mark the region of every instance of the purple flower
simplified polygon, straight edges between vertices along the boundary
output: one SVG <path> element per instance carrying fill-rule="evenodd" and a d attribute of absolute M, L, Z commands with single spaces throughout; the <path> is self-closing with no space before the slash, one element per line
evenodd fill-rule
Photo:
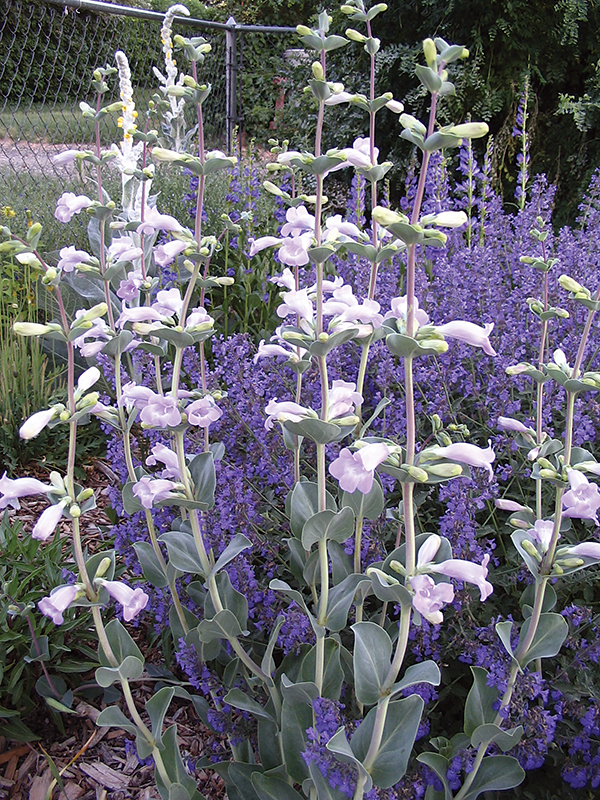
<path fill-rule="evenodd" d="M 33 529 L 32 534 L 32 538 L 45 541 L 51 536 L 55 529 L 63 514 L 63 502 L 49 506 L 44 510 Z"/>
<path fill-rule="evenodd" d="M 174 482 L 166 479 L 153 479 L 148 476 L 143 476 L 132 488 L 133 493 L 138 499 L 144 508 L 149 509 L 153 507 L 154 503 L 169 497 L 175 488 Z"/>
<path fill-rule="evenodd" d="M 0 509 L 4 509 L 8 504 L 16 509 L 20 508 L 19 498 L 40 493 L 47 493 L 53 490 L 53 487 L 33 478 L 8 479 L 6 471 L 0 480 Z"/>
<path fill-rule="evenodd" d="M 91 257 L 86 251 L 78 250 L 73 246 L 64 247 L 59 251 L 60 259 L 56 267 L 64 272 L 72 272 L 80 262 L 88 262 Z"/>
<path fill-rule="evenodd" d="M 119 287 L 116 293 L 118 297 L 127 302 L 131 301 L 133 298 L 137 297 L 139 289 L 143 282 L 143 277 L 141 271 L 134 271 L 129 274 L 127 278 L 120 281 Z"/>
<path fill-rule="evenodd" d="M 570 490 L 565 493 L 562 499 L 564 509 L 563 513 L 565 517 L 588 519 L 594 521 L 596 525 L 600 524 L 597 516 L 597 512 L 600 507 L 600 493 L 597 484 L 590 484 L 586 476 L 581 472 L 574 469 L 569 469 L 568 475 Z"/>
<path fill-rule="evenodd" d="M 110 256 L 113 261 L 118 262 L 132 261 L 139 258 L 143 257 L 143 252 L 142 248 L 138 247 L 130 237 L 124 236 L 113 239 L 108 251 Z"/>
<path fill-rule="evenodd" d="M 75 599 L 79 591 L 78 585 L 65 585 L 55 588 L 50 595 L 43 598 L 38 602 L 38 607 L 43 614 L 51 619 L 57 626 L 64 622 L 63 613 L 66 609 Z"/>
<path fill-rule="evenodd" d="M 149 601 L 149 596 L 139 587 L 134 590 L 129 587 L 125 584 L 119 581 L 110 581 L 102 580 L 102 585 L 114 599 L 123 606 L 123 618 L 128 622 L 132 620 L 139 612 L 145 608 Z"/>
<path fill-rule="evenodd" d="M 503 431 L 519 432 L 531 435 L 533 433 L 532 429 L 526 426 L 518 420 L 511 418 L 500 416 L 497 421 L 499 429 Z"/>
<path fill-rule="evenodd" d="M 177 402 L 173 397 L 160 395 L 153 393 L 140 413 L 140 418 L 141 422 L 150 427 L 156 427 L 165 428 L 178 425 L 182 422 L 181 414 L 177 406 Z"/>
<path fill-rule="evenodd" d="M 441 612 L 441 608 L 452 601 L 454 597 L 454 589 L 452 585 L 446 582 L 436 584 L 432 578 L 428 575 L 417 575 L 410 578 L 410 583 L 415 595 L 413 599 L 413 605 L 421 614 L 425 619 L 434 624 L 440 624 L 443 620 L 443 616 Z"/>
<path fill-rule="evenodd" d="M 208 395 L 205 397 L 197 400 L 186 407 L 186 411 L 189 423 L 194 425 L 198 425 L 202 427 L 208 427 L 211 423 L 216 421 L 221 417 L 223 412 L 216 404 L 212 396 Z"/>
<path fill-rule="evenodd" d="M 327 418 L 329 422 L 340 417 L 344 417 L 355 412 L 355 406 L 361 406 L 363 397 L 355 391 L 356 387 L 355 383 L 335 379 L 329 392 L 329 405 Z"/>
<path fill-rule="evenodd" d="M 596 559 L 600 559 L 600 543 L 594 542 L 585 542 L 569 547 L 566 552 L 569 556 L 586 557 Z"/>
<path fill-rule="evenodd" d="M 342 490 L 351 493 L 357 490 L 364 494 L 369 494 L 373 485 L 375 468 L 387 458 L 390 452 L 388 447 L 383 443 L 372 443 L 360 448 L 357 452 L 353 453 L 347 448 L 342 449 L 338 457 L 331 463 L 329 470 L 333 477 L 337 478 Z"/>
<path fill-rule="evenodd" d="M 278 402 L 276 398 L 272 398 L 264 409 L 268 416 L 265 422 L 265 427 L 268 431 L 272 429 L 275 421 L 283 422 L 287 420 L 298 422 L 307 417 L 317 418 L 315 412 L 299 405 L 291 401 Z"/>
<path fill-rule="evenodd" d="M 460 320 L 456 320 L 440 326 L 436 326 L 436 331 L 446 337 L 453 338 L 476 347 L 481 347 L 485 353 L 491 356 L 497 355 L 489 341 L 489 336 L 494 327 L 494 323 L 488 323 L 483 328 L 471 322 Z"/>
<path fill-rule="evenodd" d="M 82 210 L 90 206 L 92 202 L 89 198 L 83 195 L 77 196 L 71 192 L 66 192 L 59 198 L 54 215 L 57 220 L 63 223 L 68 223 L 74 214 L 78 214 Z"/>
<path fill-rule="evenodd" d="M 181 479 L 181 474 L 179 468 L 179 462 L 176 453 L 162 444 L 157 444 L 152 449 L 152 455 L 148 456 L 146 460 L 147 465 L 152 466 L 160 462 L 164 464 L 166 468 L 161 473 L 160 477 L 168 479 L 170 478 Z"/>

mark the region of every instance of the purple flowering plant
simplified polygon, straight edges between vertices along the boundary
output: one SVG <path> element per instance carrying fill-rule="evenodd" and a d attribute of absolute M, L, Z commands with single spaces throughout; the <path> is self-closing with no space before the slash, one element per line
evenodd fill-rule
<path fill-rule="evenodd" d="M 402 777 L 426 769 L 428 788 L 414 777 L 414 796 L 471 800 L 487 791 L 511 789 L 523 781 L 522 759 L 506 752 L 527 746 L 513 709 L 544 692 L 530 666 L 561 651 L 573 613 L 553 613 L 553 581 L 600 562 L 600 544 L 578 541 L 572 519 L 598 523 L 600 468 L 591 453 L 573 442 L 578 397 L 600 387 L 600 374 L 582 366 L 600 296 L 566 274 L 558 282 L 584 310 L 583 331 L 569 330 L 566 348 L 549 353 L 549 328 L 568 314 L 550 303 L 550 275 L 556 261 L 546 252 L 547 229 L 540 215 L 531 232 L 540 250 L 520 263 L 542 275 L 542 298 L 526 301 L 540 325 L 537 357 L 507 367 L 508 374 L 535 384 L 535 422 L 514 419 L 520 409 L 498 398 L 499 428 L 511 434 L 535 483 L 534 498 L 500 498 L 498 508 L 511 513 L 512 541 L 530 575 L 520 628 L 507 617 L 484 629 L 495 640 L 482 655 L 470 637 L 462 650 L 474 674 L 460 733 L 422 743 L 430 724 L 423 711 L 441 682 L 440 633 L 445 613 L 470 600 L 469 585 L 478 588 L 481 602 L 491 597 L 490 552 L 460 540 L 458 516 L 420 510 L 434 489 L 449 509 L 461 506 L 466 480 L 480 481 L 482 503 L 490 502 L 496 450 L 467 441 L 467 426 L 445 424 L 420 384 L 439 385 L 434 368 L 469 372 L 467 365 L 496 357 L 493 322 L 478 324 L 486 298 L 466 287 L 465 319 L 452 318 L 443 288 L 427 297 L 417 254 L 429 253 L 437 275 L 452 281 L 453 259 L 471 253 L 490 231 L 494 198 L 489 188 L 489 157 L 480 176 L 485 188 L 476 204 L 471 140 L 487 134 L 485 123 L 436 125 L 437 104 L 454 90 L 447 69 L 468 54 L 463 46 L 427 38 L 416 77 L 432 98 L 427 123 L 410 116 L 390 93 L 377 94 L 375 64 L 380 44 L 370 24 L 387 7 L 352 0 L 341 9 L 364 33 L 349 27 L 344 37 L 329 32 L 330 18 L 322 11 L 315 28 L 298 27 L 302 45 L 316 53 L 308 88 L 318 108 L 312 153 L 276 147 L 276 166 L 287 182 L 264 184 L 286 213 L 278 235 L 254 238 L 247 257 L 275 247 L 283 272 L 272 279 L 282 297 L 276 313 L 281 323 L 254 355 L 239 336 L 213 341 L 214 318 L 205 307 L 208 292 L 230 285 L 232 278 L 213 274 L 221 236 L 203 229 L 207 176 L 234 167 L 235 159 L 205 148 L 202 109 L 211 87 L 199 82 L 197 68 L 210 48 L 203 38 L 171 37 L 174 10 L 167 12 L 163 34 L 168 77 L 162 79 L 172 115 L 186 102 L 196 109 L 198 146 L 193 154 L 160 138 L 149 117 L 139 129 L 126 56 L 116 54 L 121 101 L 103 106 L 112 68 L 94 72 L 97 106 L 81 105 L 98 126 L 105 114 L 119 111 L 125 138 L 108 150 L 70 151 L 68 158 L 88 162 L 97 172 L 97 197 L 62 195 L 56 217 L 66 223 L 76 214 L 89 215 L 90 252 L 64 248 L 55 267 L 38 251 L 42 227 L 33 224 L 24 240 L 4 228 L 5 245 L 35 262 L 60 311 L 58 321 L 17 324 L 16 333 L 60 339 L 68 354 L 68 402 L 35 413 L 22 425 L 22 438 L 34 438 L 45 426 L 69 425 L 70 447 L 66 475 L 52 474 L 49 485 L 31 478 L 0 479 L 0 508 L 28 494 L 44 494 L 49 502 L 32 535 L 46 542 L 64 517 L 71 522 L 76 581 L 55 588 L 38 608 L 59 626 L 73 606 L 89 609 L 99 639 L 97 684 L 121 686 L 122 702 L 103 709 L 97 724 L 122 728 L 134 735 L 139 758 L 152 757 L 161 798 L 201 798 L 178 749 L 176 725 L 162 729 L 175 687 L 160 688 L 139 714 L 129 685 L 144 671 L 144 655 L 118 617 L 106 623 L 104 611 L 114 599 L 125 623 L 149 609 L 168 627 L 189 682 L 177 687 L 177 695 L 191 700 L 206 725 L 228 737 L 232 757 L 215 764 L 230 797 L 332 800 L 403 796 Z M 124 486 L 112 502 L 121 517 L 114 550 L 87 557 L 79 519 L 94 506 L 94 493 L 74 482 L 77 429 L 93 413 L 112 431 L 110 446 Z M 422 165 L 400 211 L 391 210 L 380 189 L 392 163 L 378 161 L 376 116 L 383 107 L 398 115 L 403 138 L 417 148 Z M 192 228 L 160 212 L 149 190 L 155 175 L 151 160 L 189 170 L 197 184 Z M 369 93 L 356 94 L 328 78 L 328 53 L 353 42 L 363 46 L 370 59 Z M 327 107 L 348 102 L 367 112 L 369 134 L 346 147 L 324 148 L 323 122 Z M 327 211 L 327 175 L 347 168 L 355 170 L 357 195 L 370 198 L 370 229 L 358 212 L 349 220 Z M 441 155 L 466 143 L 460 163 L 467 173 L 462 208 L 448 210 L 444 193 L 427 191 L 432 172 L 444 166 Z M 97 281 L 103 300 L 68 317 L 61 287 L 81 288 L 83 279 Z M 120 210 L 102 188 L 102 166 L 113 159 L 124 177 Z M 566 403 L 562 419 L 548 416 L 545 387 L 551 380 L 560 386 Z M 147 583 L 133 586 L 114 578 L 118 556 Z M 175 76 L 172 43 L 188 58 L 190 73 Z M 95 362 L 76 379 L 76 352 Z M 314 183 L 314 195 L 296 193 L 302 174 Z M 107 399 L 98 392 L 102 371 L 115 392 Z M 564 424 L 564 439 L 547 433 L 548 422 Z M 580 716 L 591 731 L 597 726 L 592 707 Z M 249 429 L 262 450 L 250 460 Z M 381 534 L 385 507 L 394 535 Z M 240 234 L 236 221 L 227 219 L 226 234 Z M 403 403 L 391 401 L 396 385 L 402 386 Z M 456 246 L 467 224 L 466 248 Z M 262 369 L 262 358 L 281 359 Z M 452 361 L 448 339 L 460 354 Z M 519 200 L 525 210 L 525 178 Z"/>

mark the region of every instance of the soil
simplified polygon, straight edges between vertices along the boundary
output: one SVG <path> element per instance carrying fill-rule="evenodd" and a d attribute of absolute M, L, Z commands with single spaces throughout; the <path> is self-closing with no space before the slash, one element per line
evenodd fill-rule
<path fill-rule="evenodd" d="M 159 797 L 154 781 L 154 768 L 140 763 L 130 745 L 126 749 L 126 740 L 133 738 L 122 730 L 96 727 L 95 721 L 103 707 L 102 703 L 74 702 L 74 714 L 62 714 L 64 730 L 59 729 L 40 698 L 38 719 L 26 719 L 27 725 L 39 736 L 39 740 L 28 743 L 11 741 L 0 735 L 0 800 L 46 800 L 56 771 L 61 775 L 62 786 L 54 784 L 51 797 L 55 800 L 148 800 Z M 177 722 L 178 737 L 184 761 L 194 764 L 205 755 L 209 757 L 214 735 L 205 728 L 190 705 L 176 699 L 171 706 L 165 720 L 166 727 Z M 107 488 L 116 478 L 108 466 L 99 460 L 87 468 L 88 478 L 85 483 L 95 489 L 98 508 L 82 517 L 84 541 L 91 551 L 103 544 L 110 525 L 105 509 L 108 503 Z M 9 517 L 19 516 L 25 534 L 30 532 L 47 503 L 38 496 L 20 498 L 21 510 L 9 509 Z M 224 785 L 216 773 L 200 770 L 195 773 L 199 790 L 207 800 L 220 800 L 225 797 Z M 144 704 L 153 694 L 155 681 L 146 673 L 132 683 L 133 695 L 141 715 L 145 717 Z M 162 657 L 159 648 L 149 648 L 145 629 L 141 627 L 129 629 L 149 663 L 161 664 Z M 47 470 L 27 469 L 27 475 L 48 481 Z M 61 523 L 63 534 L 68 535 L 69 522 Z M 93 673 L 83 679 L 93 681 Z"/>

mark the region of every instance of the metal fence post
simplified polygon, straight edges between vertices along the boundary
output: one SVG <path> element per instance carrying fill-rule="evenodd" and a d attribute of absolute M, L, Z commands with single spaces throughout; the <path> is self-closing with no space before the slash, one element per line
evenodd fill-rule
<path fill-rule="evenodd" d="M 238 65 L 237 52 L 237 22 L 231 15 L 227 21 L 226 39 L 226 147 L 228 156 L 232 154 L 235 127 L 238 121 L 237 108 L 237 69 Z"/>

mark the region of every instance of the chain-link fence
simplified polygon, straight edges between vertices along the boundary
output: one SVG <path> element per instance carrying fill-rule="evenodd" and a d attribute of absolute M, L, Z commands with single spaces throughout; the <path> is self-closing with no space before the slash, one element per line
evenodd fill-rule
<path fill-rule="evenodd" d="M 28 208 L 39 217 L 57 188 L 75 190 L 78 176 L 73 168 L 56 166 L 51 158 L 63 149 L 92 144 L 95 139 L 94 121 L 83 118 L 78 106 L 81 100 L 95 106 L 96 99 L 90 84 L 95 67 L 114 64 L 114 51 L 124 50 L 130 62 L 136 107 L 142 110 L 159 86 L 153 67 L 165 73 L 160 30 L 164 14 L 91 0 L 12 0 L 0 4 L 0 207 Z M 283 83 L 294 63 L 283 54 L 297 42 L 293 29 L 238 25 L 234 20 L 218 23 L 176 16 L 172 34 L 206 37 L 213 49 L 200 67 L 200 80 L 212 84 L 211 94 L 204 107 L 207 145 L 231 151 L 235 144 L 235 130 L 262 138 L 272 128 L 283 101 Z M 122 139 L 115 115 L 106 115 L 101 132 L 103 146 Z M 118 99 L 118 80 L 113 78 L 114 94 L 110 99 Z"/>

